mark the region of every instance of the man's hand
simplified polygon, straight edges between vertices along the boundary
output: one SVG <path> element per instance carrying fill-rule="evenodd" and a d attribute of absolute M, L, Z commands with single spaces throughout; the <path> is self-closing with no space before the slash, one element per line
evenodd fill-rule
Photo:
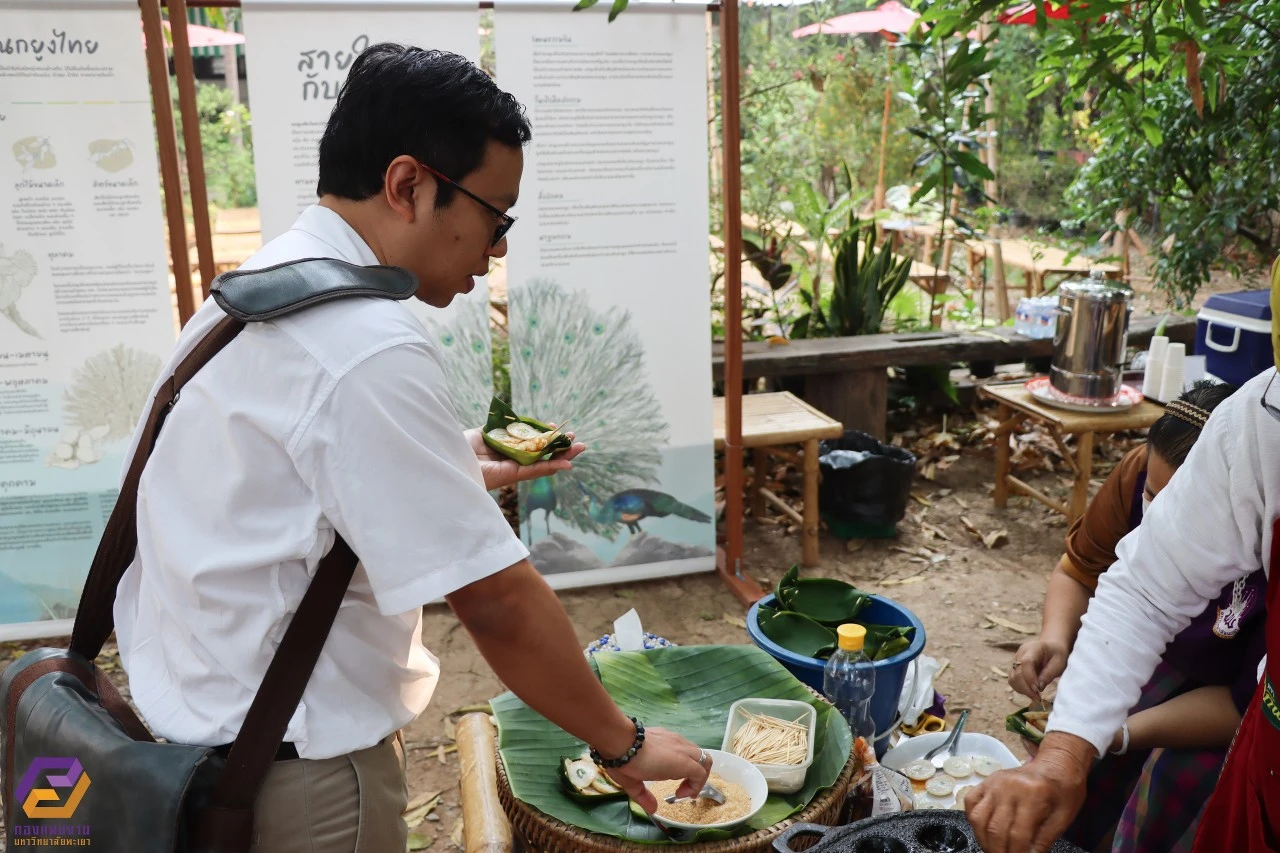
<path fill-rule="evenodd" d="M 706 783 L 712 762 L 709 755 L 704 766 L 697 763 L 701 749 L 682 737 L 660 728 L 647 728 L 644 745 L 631 760 L 620 768 L 606 770 L 608 776 L 628 794 L 631 799 L 651 814 L 659 807 L 656 798 L 645 786 L 644 782 L 677 779 L 683 780 L 676 792 L 676 797 L 696 797 Z"/>
<path fill-rule="evenodd" d="M 1096 753 L 1092 745 L 1077 736 L 1052 731 L 1045 738 L 1035 759 L 1017 769 L 998 772 L 970 793 L 965 802 L 965 810 L 982 849 L 988 853 L 1046 853 L 1072 822 L 1084 801 L 1088 773 Z"/>
<path fill-rule="evenodd" d="M 520 482 L 549 476 L 572 468 L 571 460 L 586 449 L 585 444 L 574 442 L 568 450 L 556 454 L 552 459 L 525 466 L 493 450 L 484 443 L 481 428 L 465 430 L 466 436 L 480 463 L 486 490 L 492 490 Z M 570 431 L 567 435 L 573 441 L 574 434 Z"/>
<path fill-rule="evenodd" d="M 1009 679 L 1009 684 L 1015 691 L 1036 701 L 1040 701 L 1042 692 L 1063 673 L 1066 668 L 1069 652 L 1064 644 L 1038 639 L 1033 639 L 1023 644 L 1015 654 Z"/>

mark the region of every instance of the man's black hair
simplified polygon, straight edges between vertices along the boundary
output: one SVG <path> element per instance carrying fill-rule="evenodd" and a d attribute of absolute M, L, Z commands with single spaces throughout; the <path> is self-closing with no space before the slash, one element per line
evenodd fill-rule
<path fill-rule="evenodd" d="M 393 158 L 408 154 L 459 183 L 480 165 L 489 139 L 517 149 L 532 138 L 530 126 L 519 101 L 499 88 L 483 70 L 459 54 L 386 43 L 371 45 L 355 60 L 337 98 L 319 146 L 319 177 L 317 193 L 353 200 L 369 199 L 382 191 L 385 173 Z M 452 187 L 439 182 L 435 202 L 436 208 L 447 206 L 456 194 Z"/>
<path fill-rule="evenodd" d="M 1157 420 L 1148 432 L 1148 450 L 1158 455 L 1176 469 L 1183 463 L 1201 433 L 1201 429 L 1167 412 Z M 1211 412 L 1238 389 L 1233 385 L 1202 380 L 1195 383 L 1178 398 L 1207 412 Z"/>

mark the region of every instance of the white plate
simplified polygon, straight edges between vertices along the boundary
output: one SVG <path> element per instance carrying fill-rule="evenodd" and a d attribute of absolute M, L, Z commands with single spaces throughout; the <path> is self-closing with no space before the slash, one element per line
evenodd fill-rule
<path fill-rule="evenodd" d="M 984 756 L 994 759 L 1006 770 L 1020 766 L 1022 762 L 998 739 L 983 733 L 961 733 L 954 751 L 958 756 Z M 951 731 L 930 733 L 907 739 L 886 753 L 880 763 L 884 766 L 899 771 L 914 760 L 923 759 L 925 754 L 944 743 L 951 733 Z M 913 793 L 920 799 L 939 807 L 955 808 L 955 796 L 938 797 L 924 793 L 922 784 L 913 783 Z M 986 778 L 974 773 L 964 779 L 955 779 L 955 788 L 978 785 Z"/>

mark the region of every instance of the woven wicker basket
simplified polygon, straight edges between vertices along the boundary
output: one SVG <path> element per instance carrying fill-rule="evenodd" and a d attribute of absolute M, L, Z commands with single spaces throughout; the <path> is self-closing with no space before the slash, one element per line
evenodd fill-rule
<path fill-rule="evenodd" d="M 501 804 L 511 823 L 515 837 L 529 853 L 595 853 L 599 851 L 626 851 L 630 853 L 655 853 L 655 845 L 630 842 L 611 836 L 597 834 L 572 826 L 546 815 L 516 798 L 512 793 L 500 753 L 497 759 L 497 786 Z M 732 839 L 710 842 L 673 845 L 670 849 L 692 853 L 770 853 L 773 841 L 794 823 L 814 823 L 829 826 L 836 826 L 856 768 L 856 759 L 851 755 L 835 784 L 815 798 L 805 810 L 789 819 L 764 830 Z M 798 838 L 795 843 L 798 850 L 806 846 Z"/>

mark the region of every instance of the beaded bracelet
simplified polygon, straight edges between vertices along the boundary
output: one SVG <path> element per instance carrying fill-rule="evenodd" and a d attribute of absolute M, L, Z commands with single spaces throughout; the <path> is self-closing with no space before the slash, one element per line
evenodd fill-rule
<path fill-rule="evenodd" d="M 634 717 L 629 717 L 636 729 L 636 735 L 633 744 L 628 751 L 618 758 L 605 760 L 596 749 L 592 748 L 590 752 L 590 757 L 595 764 L 606 769 L 613 769 L 621 767 L 629 763 L 643 746 L 645 738 L 645 727 Z"/>

